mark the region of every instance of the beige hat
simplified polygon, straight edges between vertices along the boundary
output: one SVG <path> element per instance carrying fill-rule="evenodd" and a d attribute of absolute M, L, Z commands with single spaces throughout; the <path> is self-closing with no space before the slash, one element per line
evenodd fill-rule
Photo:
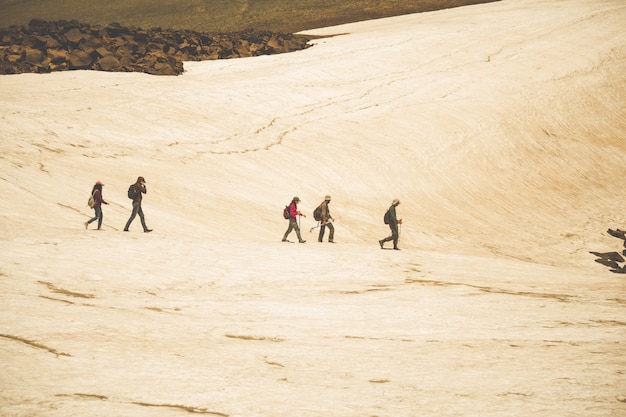
<path fill-rule="evenodd" d="M 325 198 L 326 201 L 330 201 L 331 200 L 331 196 L 330 195 L 326 195 Z"/>
<path fill-rule="evenodd" d="M 300 198 L 296 196 L 291 200 L 294 201 L 300 202 L 302 200 L 298 199 Z"/>
<path fill-rule="evenodd" d="M 397 205 L 400 204 L 400 200 L 398 199 L 394 199 L 392 202 L 393 205 Z"/>

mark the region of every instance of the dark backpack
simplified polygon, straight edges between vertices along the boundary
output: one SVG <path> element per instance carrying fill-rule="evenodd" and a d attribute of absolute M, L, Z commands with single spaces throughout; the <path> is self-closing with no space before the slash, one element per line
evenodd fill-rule
<path fill-rule="evenodd" d="M 390 224 L 390 214 L 389 209 L 385 212 L 384 217 L 384 223 L 386 224 Z"/>
<path fill-rule="evenodd" d="M 132 184 L 129 188 L 127 194 L 129 199 L 133 200 L 137 197 L 138 191 L 136 186 L 134 185 L 136 184 Z"/>
<path fill-rule="evenodd" d="M 322 209 L 321 205 L 314 210 L 313 214 L 314 220 L 319 221 L 323 220 L 322 219 L 322 214 L 321 216 Z"/>
<path fill-rule="evenodd" d="M 286 205 L 283 211 L 283 215 L 284 219 L 289 219 L 291 218 L 290 213 L 290 205 L 287 206 Z"/>

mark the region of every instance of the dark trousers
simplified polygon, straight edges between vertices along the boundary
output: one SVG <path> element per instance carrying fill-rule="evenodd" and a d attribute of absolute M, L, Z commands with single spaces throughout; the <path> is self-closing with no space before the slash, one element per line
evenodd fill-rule
<path fill-rule="evenodd" d="M 390 241 L 393 241 L 394 248 L 397 248 L 399 235 L 398 230 L 398 225 L 396 224 L 391 224 L 390 222 L 389 226 L 391 230 L 391 236 L 389 236 L 382 240 L 383 243 Z"/>
<path fill-rule="evenodd" d="M 88 221 L 88 225 L 97 220 L 98 220 L 98 227 L 96 228 L 100 229 L 102 224 L 103 219 L 103 215 L 102 211 L 101 206 L 94 206 L 95 214 L 95 216 Z"/>
<path fill-rule="evenodd" d="M 132 213 L 126 224 L 125 229 L 123 230 L 128 231 L 130 225 L 136 216 L 139 215 L 142 226 L 144 231 L 148 229 L 146 225 L 145 220 L 144 214 L 141 207 L 141 202 L 133 202 L 133 208 Z"/>
<path fill-rule="evenodd" d="M 287 240 L 288 235 L 290 234 L 292 230 L 295 230 L 299 241 L 301 242 L 303 240 L 301 236 L 300 229 L 296 220 L 294 219 L 290 219 L 289 222 L 289 226 L 283 237 L 283 241 Z"/>
<path fill-rule="evenodd" d="M 329 241 L 333 241 L 334 239 L 334 227 L 332 223 L 330 222 L 325 223 L 327 224 L 321 224 L 318 239 L 319 242 L 322 242 L 325 232 L 325 228 L 328 227 L 329 231 Z"/>

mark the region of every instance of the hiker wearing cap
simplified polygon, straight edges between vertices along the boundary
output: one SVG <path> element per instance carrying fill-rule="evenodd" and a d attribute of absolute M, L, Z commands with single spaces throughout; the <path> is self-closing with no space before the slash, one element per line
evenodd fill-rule
<path fill-rule="evenodd" d="M 325 228 L 328 227 L 329 231 L 329 243 L 334 243 L 334 227 L 332 223 L 334 219 L 330 213 L 328 204 L 330 203 L 331 199 L 331 195 L 326 195 L 324 201 L 320 205 L 320 219 L 321 224 L 318 239 L 319 242 L 323 242 L 323 238 L 325 233 Z"/>
<path fill-rule="evenodd" d="M 402 224 L 402 219 L 397 219 L 396 208 L 400 203 L 399 199 L 394 199 L 390 207 L 386 213 L 384 217 L 385 223 L 389 225 L 392 234 L 389 236 L 379 241 L 381 249 L 383 249 L 384 243 L 388 241 L 393 241 L 393 250 L 399 250 L 398 245 L 398 240 L 399 236 L 398 229 L 398 225 Z"/>
<path fill-rule="evenodd" d="M 297 205 L 300 201 L 299 197 L 294 197 L 291 202 L 289 206 L 289 224 L 288 228 L 283 237 L 282 241 L 284 242 L 288 241 L 287 237 L 292 232 L 290 231 L 295 230 L 297 236 L 300 243 L 304 243 L 306 241 L 301 238 L 300 228 L 298 224 L 298 216 L 307 216 L 297 210 Z"/>
<path fill-rule="evenodd" d="M 108 205 L 109 203 L 104 200 L 102 194 L 102 188 L 104 185 L 101 181 L 97 181 L 94 185 L 91 193 L 93 197 L 93 207 L 95 214 L 93 218 L 84 223 L 85 228 L 88 229 L 88 225 L 97 220 L 98 222 L 97 230 L 101 229 L 103 219 L 103 215 L 101 205 L 104 204 Z"/>
<path fill-rule="evenodd" d="M 138 213 L 143 229 L 145 233 L 153 231 L 147 227 L 145 221 L 144 214 L 141 206 L 142 198 L 142 194 L 146 194 L 147 192 L 145 179 L 140 176 L 135 183 L 130 186 L 128 192 L 128 197 L 133 200 L 132 204 L 133 208 L 131 215 L 127 222 L 125 226 L 124 231 L 129 231 L 130 225 Z"/>

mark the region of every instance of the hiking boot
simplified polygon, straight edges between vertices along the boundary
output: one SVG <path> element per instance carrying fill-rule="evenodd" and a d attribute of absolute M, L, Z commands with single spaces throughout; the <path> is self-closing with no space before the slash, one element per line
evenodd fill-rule
<path fill-rule="evenodd" d="M 395 250 L 400 250 L 400 248 L 396 247 L 392 248 Z"/>
<path fill-rule="evenodd" d="M 378 242 L 381 248 L 382 250 L 383 248 L 383 244 L 384 244 L 383 240 L 379 240 Z"/>
<path fill-rule="evenodd" d="M 145 228 L 144 233 L 148 233 L 154 230 L 152 229 L 146 229 Z"/>
<path fill-rule="evenodd" d="M 300 240 L 299 243 L 304 243 L 307 241 L 305 240 Z"/>
<path fill-rule="evenodd" d="M 87 222 L 84 223 L 85 229 L 89 229 L 88 228 L 89 223 Z"/>
<path fill-rule="evenodd" d="M 334 240 L 330 240 L 327 242 L 332 243 L 336 243 Z"/>

